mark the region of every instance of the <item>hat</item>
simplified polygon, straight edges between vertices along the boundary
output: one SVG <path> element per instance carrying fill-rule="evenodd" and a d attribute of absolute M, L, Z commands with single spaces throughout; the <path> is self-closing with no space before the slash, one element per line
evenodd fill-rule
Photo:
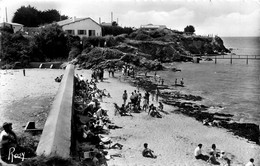
<path fill-rule="evenodd" d="M 11 126 L 12 124 L 13 123 L 4 122 L 3 124 L 3 128 L 5 128 L 7 126 Z"/>

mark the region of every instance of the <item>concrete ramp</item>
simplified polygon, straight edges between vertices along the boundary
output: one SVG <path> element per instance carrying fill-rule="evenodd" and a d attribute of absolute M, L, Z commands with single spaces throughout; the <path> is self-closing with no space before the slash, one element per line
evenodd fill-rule
<path fill-rule="evenodd" d="M 57 94 L 55 98 L 50 111 L 47 119 L 36 151 L 37 155 L 54 156 L 59 156 L 65 158 L 69 158 L 71 153 L 71 149 L 72 125 L 73 106 L 74 88 L 74 65 L 70 65 L 67 66 Z"/>

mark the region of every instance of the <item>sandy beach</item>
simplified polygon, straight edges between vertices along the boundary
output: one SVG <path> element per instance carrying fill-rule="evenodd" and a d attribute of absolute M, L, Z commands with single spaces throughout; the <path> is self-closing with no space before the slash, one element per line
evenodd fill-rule
<path fill-rule="evenodd" d="M 248 162 L 250 158 L 255 158 L 255 165 L 260 165 L 260 146 L 250 142 L 242 138 L 237 137 L 223 129 L 205 126 L 201 123 L 192 118 L 179 114 L 174 113 L 174 108 L 166 105 L 164 109 L 169 114 L 163 114 L 163 118 L 159 119 L 148 116 L 146 112 L 137 113 L 133 113 L 133 117 L 127 116 L 114 116 L 114 102 L 120 105 L 123 103 L 122 98 L 122 94 L 125 89 L 129 93 L 130 93 L 137 89 L 127 83 L 121 81 L 116 78 L 108 78 L 108 74 L 105 72 L 105 81 L 97 84 L 99 89 L 106 89 L 111 94 L 112 98 L 104 98 L 101 103 L 103 108 L 107 110 L 110 118 L 116 125 L 123 127 L 122 129 L 112 130 L 109 135 L 113 141 L 124 145 L 123 150 L 110 150 L 109 154 L 116 154 L 120 153 L 123 157 L 115 157 L 107 162 L 109 166 L 120 166 L 127 165 L 131 166 L 148 165 L 164 165 L 196 166 L 211 165 L 204 161 L 195 159 L 193 155 L 195 149 L 199 143 L 203 144 L 202 150 L 204 154 L 208 154 L 213 143 L 215 143 L 219 151 L 225 151 L 229 159 L 231 159 L 231 165 L 238 166 L 243 165 Z M 158 157 L 156 159 L 144 158 L 141 154 L 144 143 L 148 143 L 149 147 L 153 150 Z M 83 74 L 86 78 L 90 78 L 90 71 L 80 70 L 77 74 Z M 218 160 L 223 166 L 225 162 L 224 160 Z M 157 106 L 158 102 L 152 102 Z"/>
<path fill-rule="evenodd" d="M 23 126 L 25 126 L 28 121 L 35 121 L 38 128 L 43 128 L 46 119 L 52 102 L 56 94 L 60 84 L 55 82 L 54 79 L 64 73 L 64 70 L 42 69 L 26 69 L 26 76 L 23 76 L 22 70 L 0 70 L 0 122 L 1 126 L 4 121 L 13 122 L 13 127 L 15 132 L 22 132 Z"/>
<path fill-rule="evenodd" d="M 213 143 L 215 143 L 219 151 L 222 150 L 226 152 L 229 159 L 231 159 L 231 165 L 237 166 L 241 166 L 248 162 L 250 158 L 255 158 L 255 166 L 260 165 L 260 146 L 250 142 L 242 138 L 237 137 L 223 129 L 205 126 L 201 123 L 192 118 L 180 114 L 176 114 L 173 107 L 165 105 L 163 109 L 167 112 L 161 119 L 149 117 L 146 112 L 134 113 L 132 117 L 128 116 L 123 117 L 114 115 L 114 107 L 113 103 L 122 104 L 122 94 L 125 89 L 129 94 L 137 89 L 129 84 L 116 78 L 108 77 L 108 73 L 105 72 L 105 81 L 97 84 L 99 89 L 105 89 L 111 94 L 112 98 L 104 98 L 101 104 L 104 109 L 108 110 L 109 117 L 113 123 L 123 128 L 110 131 L 109 137 L 111 137 L 113 142 L 123 144 L 122 150 L 109 150 L 110 155 L 121 153 L 122 157 L 115 157 L 107 161 L 109 166 L 141 166 L 143 165 L 148 166 L 152 165 L 157 166 L 173 165 L 180 166 L 196 166 L 211 165 L 204 161 L 195 159 L 193 155 L 195 149 L 199 143 L 203 144 L 202 150 L 203 154 L 208 154 Z M 43 127 L 45 121 L 50 107 L 54 97 L 60 85 L 53 80 L 65 71 L 63 70 L 33 69 L 27 71 L 26 77 L 23 76 L 21 70 L 15 70 L 1 71 L 1 98 L 0 102 L 1 114 L 0 118 L 1 123 L 5 120 L 13 122 L 14 131 L 18 132 L 21 131 L 22 127 L 28 121 L 36 121 L 37 127 Z M 148 143 L 149 147 L 157 154 L 157 159 L 144 158 L 141 154 L 144 143 Z M 81 74 L 88 79 L 90 78 L 91 70 L 75 70 L 76 74 Z M 218 160 L 223 165 L 225 160 Z M 120 77 L 120 72 L 115 75 Z M 152 101 L 157 106 L 158 102 Z"/>

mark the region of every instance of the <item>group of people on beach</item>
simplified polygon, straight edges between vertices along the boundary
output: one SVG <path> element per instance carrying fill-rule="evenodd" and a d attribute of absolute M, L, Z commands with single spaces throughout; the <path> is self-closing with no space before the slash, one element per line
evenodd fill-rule
<path fill-rule="evenodd" d="M 230 166 L 231 164 L 231 159 L 229 159 L 225 152 L 226 151 L 217 151 L 215 143 L 214 145 L 213 143 L 209 152 L 209 156 L 207 155 L 202 154 L 202 144 L 198 144 L 194 151 L 194 155 L 196 159 L 200 159 L 205 161 L 211 164 L 216 165 L 220 165 L 220 162 L 219 164 L 218 159 L 221 160 L 225 161 L 225 162 L 224 166 Z M 245 166 L 254 166 L 254 160 L 252 157 L 250 160 Z"/>
<path fill-rule="evenodd" d="M 130 100 L 127 104 L 128 95 L 127 90 L 124 90 L 123 94 L 122 95 L 123 103 L 121 107 L 115 109 L 119 109 L 121 113 L 122 112 L 129 113 L 130 116 L 131 114 L 131 112 L 138 112 L 145 111 L 145 113 L 148 109 L 148 115 L 152 116 L 153 117 L 161 118 L 162 117 L 160 113 L 158 112 L 163 111 L 163 106 L 162 102 L 158 102 L 158 107 L 154 106 L 154 104 L 150 103 L 150 94 L 147 90 L 144 95 L 143 97 L 142 94 L 140 91 L 134 90 L 131 94 L 129 98 Z M 141 105 L 143 99 L 143 103 L 141 107 Z"/>
<path fill-rule="evenodd" d="M 113 155 L 109 155 L 105 149 L 122 149 L 123 145 L 119 143 L 113 143 L 112 139 L 109 137 L 107 135 L 111 129 L 116 129 L 120 127 L 112 123 L 107 114 L 107 110 L 102 109 L 100 102 L 102 102 L 102 97 L 110 97 L 109 92 L 107 94 L 105 90 L 101 90 L 97 88 L 97 81 L 93 81 L 97 79 L 92 77 L 91 81 L 80 79 L 77 74 L 75 77 L 76 83 L 75 87 L 76 91 L 75 96 L 75 106 L 76 118 L 75 122 L 77 127 L 77 139 L 80 143 L 81 157 L 87 163 L 89 163 L 95 166 L 98 166 L 102 164 L 106 164 L 106 160 L 111 159 L 109 158 Z M 120 154 L 114 154 L 113 157 L 120 157 Z"/>
<path fill-rule="evenodd" d="M 104 77 L 104 69 L 102 68 L 97 68 L 99 69 L 94 69 L 91 75 L 91 78 L 95 80 L 96 83 L 99 78 L 101 82 L 103 81 Z"/>
<path fill-rule="evenodd" d="M 122 68 L 122 72 L 123 76 L 133 76 L 134 78 L 135 74 L 135 70 L 133 66 L 128 64 L 124 64 Z"/>

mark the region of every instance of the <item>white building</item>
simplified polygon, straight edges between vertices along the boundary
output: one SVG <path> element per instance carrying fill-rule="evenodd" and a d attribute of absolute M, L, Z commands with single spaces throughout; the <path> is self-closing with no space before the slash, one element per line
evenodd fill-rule
<path fill-rule="evenodd" d="M 74 18 L 63 20 L 56 23 L 61 26 L 63 30 L 69 34 L 74 35 L 76 35 L 80 37 L 80 38 L 84 37 L 95 36 L 102 36 L 102 30 L 100 25 L 92 19 L 88 17 L 89 18 L 78 18 L 74 17 Z"/>
<path fill-rule="evenodd" d="M 0 22 L 0 27 L 8 27 L 13 29 L 14 33 L 18 32 L 19 31 L 23 31 L 23 27 L 25 27 L 21 24 L 15 23 L 2 22 L 1 24 Z"/>
<path fill-rule="evenodd" d="M 161 29 L 168 28 L 164 25 L 158 25 L 148 24 L 146 25 L 141 25 L 140 28 L 148 31 L 159 29 Z"/>

